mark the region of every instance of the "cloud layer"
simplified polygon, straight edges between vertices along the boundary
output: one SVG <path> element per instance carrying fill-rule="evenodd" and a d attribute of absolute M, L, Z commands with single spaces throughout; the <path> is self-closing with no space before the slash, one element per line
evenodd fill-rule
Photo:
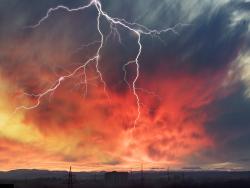
<path fill-rule="evenodd" d="M 91 170 L 140 168 L 140 162 L 145 163 L 145 168 L 181 168 L 185 166 L 201 166 L 201 168 L 230 168 L 249 169 L 250 152 L 248 152 L 247 139 L 250 133 L 249 110 L 249 29 L 249 2 L 243 1 L 164 1 L 105 1 L 102 6 L 110 15 L 143 24 L 150 28 L 162 29 L 180 23 L 188 23 L 175 28 L 178 34 L 171 32 L 163 34 L 159 38 L 155 37 L 142 36 L 143 51 L 140 60 L 140 76 L 137 83 L 137 92 L 141 101 L 141 116 L 134 130 L 134 121 L 137 115 L 136 99 L 124 80 L 123 65 L 135 57 L 138 47 L 135 35 L 121 27 L 115 28 L 120 32 L 109 35 L 111 29 L 103 18 L 101 28 L 106 37 L 105 48 L 101 51 L 100 69 L 107 84 L 108 98 L 104 91 L 103 86 L 95 70 L 95 65 L 91 64 L 87 67 L 88 83 L 88 92 L 86 96 L 82 71 L 70 79 L 65 81 L 57 90 L 42 98 L 40 106 L 32 110 L 21 110 L 14 114 L 15 108 L 24 105 L 35 105 L 37 98 L 26 93 L 40 93 L 53 86 L 58 78 L 72 71 L 96 53 L 99 37 L 96 27 L 96 11 L 93 7 L 87 10 L 70 13 L 64 10 L 59 10 L 51 14 L 49 19 L 36 29 L 32 29 L 25 27 L 37 22 L 46 13 L 47 9 L 61 4 L 73 8 L 87 2 L 78 0 L 71 2 L 56 0 L 52 1 L 21 1 L 3 2 L 0 6 L 0 114 L 0 162 L 2 170 L 21 168 L 36 168 L 65 169 L 72 163 L 78 170 Z M 127 77 L 130 82 L 135 78 L 135 67 L 131 64 L 127 69 Z M 84 45 L 94 41 L 90 46 Z"/>

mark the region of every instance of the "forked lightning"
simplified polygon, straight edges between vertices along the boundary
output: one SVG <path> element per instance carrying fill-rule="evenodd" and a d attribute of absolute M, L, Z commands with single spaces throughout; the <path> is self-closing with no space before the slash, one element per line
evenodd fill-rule
<path fill-rule="evenodd" d="M 48 9 L 46 15 L 37 22 L 37 24 L 28 27 L 34 29 L 38 27 L 50 17 L 51 13 L 61 9 L 65 10 L 69 12 L 82 11 L 91 7 L 95 7 L 97 11 L 97 15 L 96 19 L 97 23 L 97 27 L 96 28 L 101 38 L 93 42 L 84 46 L 85 48 L 94 43 L 99 45 L 95 55 L 74 70 L 69 74 L 59 77 L 57 81 L 55 81 L 54 85 L 50 88 L 41 93 L 37 94 L 27 94 L 37 98 L 37 102 L 31 106 L 20 106 L 16 108 L 16 111 L 22 109 L 30 110 L 38 107 L 40 104 L 43 97 L 55 91 L 66 79 L 70 79 L 80 71 L 83 71 L 85 88 L 86 94 L 88 90 L 88 80 L 87 76 L 86 71 L 87 66 L 91 63 L 95 63 L 95 67 L 99 78 L 103 85 L 105 93 L 108 95 L 107 89 L 107 85 L 99 68 L 100 57 L 100 53 L 104 47 L 105 39 L 104 41 L 105 36 L 101 29 L 100 22 L 101 24 L 101 18 L 104 18 L 110 24 L 111 32 L 109 35 L 114 31 L 118 38 L 119 42 L 121 42 L 120 35 L 117 27 L 118 25 L 128 31 L 134 33 L 137 39 L 138 50 L 134 59 L 128 62 L 123 66 L 124 76 L 124 80 L 132 91 L 133 94 L 136 100 L 137 109 L 137 113 L 136 117 L 134 121 L 134 129 L 138 122 L 141 114 L 141 102 L 137 90 L 140 90 L 142 88 L 137 88 L 137 82 L 140 75 L 140 68 L 139 59 L 141 55 L 143 47 L 141 42 L 142 38 L 141 39 L 142 35 L 148 35 L 152 37 L 159 37 L 163 33 L 171 31 L 177 35 L 176 27 L 185 24 L 178 24 L 173 27 L 161 30 L 155 30 L 150 29 L 143 25 L 137 23 L 129 22 L 124 19 L 113 17 L 103 10 L 101 0 L 92 0 L 86 5 L 75 8 L 69 8 L 65 6 L 61 5 L 57 6 L 58 7 Z M 127 72 L 126 67 L 131 64 L 135 64 L 136 68 L 136 74 L 131 84 L 129 82 L 127 79 Z"/>

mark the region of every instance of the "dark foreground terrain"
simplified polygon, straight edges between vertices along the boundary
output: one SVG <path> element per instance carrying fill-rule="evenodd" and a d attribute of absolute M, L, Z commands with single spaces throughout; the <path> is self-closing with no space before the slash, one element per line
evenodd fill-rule
<path fill-rule="evenodd" d="M 72 183 L 74 188 L 104 188 L 113 187 L 136 188 L 141 188 L 139 187 L 148 188 L 250 188 L 250 172 L 236 172 L 200 171 L 190 172 L 184 171 L 186 172 L 144 172 L 143 175 L 139 172 L 134 172 L 129 174 L 128 179 L 120 181 L 121 180 L 117 180 L 110 182 L 105 179 L 105 172 L 91 173 L 80 172 L 78 173 L 73 173 L 72 179 Z M 69 183 L 68 172 L 52 172 L 48 171 L 26 170 L 18 170 L 16 171 L 4 172 L 0 172 L 0 184 L 14 184 L 16 188 L 67 188 Z"/>

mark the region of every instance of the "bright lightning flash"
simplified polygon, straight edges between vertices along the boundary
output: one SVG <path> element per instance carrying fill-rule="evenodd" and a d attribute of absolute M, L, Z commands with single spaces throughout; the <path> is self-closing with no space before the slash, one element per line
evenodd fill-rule
<path fill-rule="evenodd" d="M 29 110 L 39 107 L 40 104 L 43 97 L 52 93 L 67 79 L 69 79 L 76 75 L 79 71 L 83 71 L 83 76 L 85 87 L 85 95 L 88 91 L 88 80 L 87 76 L 86 71 L 87 66 L 91 63 L 95 63 L 96 71 L 100 80 L 103 84 L 104 90 L 108 97 L 107 89 L 107 85 L 99 68 L 100 54 L 104 46 L 105 41 L 104 38 L 105 37 L 102 31 L 100 26 L 101 18 L 104 18 L 110 24 L 111 32 L 108 37 L 114 32 L 118 37 L 119 42 L 121 42 L 120 35 L 118 30 L 116 26 L 120 26 L 126 30 L 135 34 L 137 39 L 138 49 L 136 56 L 134 59 L 128 62 L 123 66 L 124 76 L 124 80 L 128 86 L 131 90 L 136 100 L 137 110 L 137 115 L 134 121 L 134 129 L 140 118 L 141 112 L 141 103 L 139 95 L 136 90 L 141 90 L 141 88 L 137 88 L 136 84 L 140 75 L 140 68 L 139 59 L 141 55 L 143 47 L 141 41 L 143 35 L 148 35 L 152 37 L 156 37 L 160 38 L 160 34 L 171 31 L 177 35 L 176 27 L 186 24 L 178 24 L 173 27 L 161 30 L 152 30 L 148 28 L 143 25 L 136 23 L 131 23 L 123 19 L 112 17 L 107 13 L 103 10 L 102 5 L 100 0 L 92 0 L 86 5 L 82 6 L 72 9 L 62 5 L 56 6 L 58 7 L 48 9 L 46 15 L 42 18 L 39 21 L 36 25 L 30 26 L 30 28 L 34 29 L 38 27 L 45 21 L 50 17 L 51 13 L 61 9 L 65 10 L 69 12 L 81 11 L 91 7 L 95 7 L 97 11 L 97 30 L 100 35 L 100 39 L 89 44 L 82 46 L 87 47 L 91 45 L 96 43 L 100 44 L 97 49 L 96 54 L 74 70 L 69 74 L 59 77 L 57 81 L 48 89 L 41 93 L 37 94 L 26 94 L 37 98 L 37 102 L 31 106 L 20 106 L 16 108 L 15 112 L 22 109 Z M 127 74 L 126 67 L 131 64 L 135 64 L 136 68 L 136 75 L 131 84 L 129 82 L 127 79 Z"/>

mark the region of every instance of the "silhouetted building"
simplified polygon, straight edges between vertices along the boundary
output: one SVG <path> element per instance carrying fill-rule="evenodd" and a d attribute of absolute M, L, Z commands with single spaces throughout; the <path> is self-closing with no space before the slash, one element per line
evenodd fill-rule
<path fill-rule="evenodd" d="M 111 186 L 123 186 L 128 184 L 128 179 L 129 173 L 127 172 L 120 172 L 112 171 L 114 172 L 109 172 L 105 173 L 105 181 L 106 185 Z"/>

